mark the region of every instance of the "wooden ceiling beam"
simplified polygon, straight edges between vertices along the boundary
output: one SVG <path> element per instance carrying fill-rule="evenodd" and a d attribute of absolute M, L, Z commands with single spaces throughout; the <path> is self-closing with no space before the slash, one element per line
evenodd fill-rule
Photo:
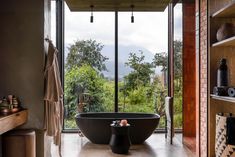
<path fill-rule="evenodd" d="M 172 0 L 65 0 L 67 4 L 71 11 L 90 11 L 91 9 L 90 5 L 94 6 L 93 10 L 96 11 L 116 11 L 114 10 L 123 11 L 131 11 L 131 5 L 134 5 L 134 11 L 164 11 L 168 4 L 172 2 Z"/>

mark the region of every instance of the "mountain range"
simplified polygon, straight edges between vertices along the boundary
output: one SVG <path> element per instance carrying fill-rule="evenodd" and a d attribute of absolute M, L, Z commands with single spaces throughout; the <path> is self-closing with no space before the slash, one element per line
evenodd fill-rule
<path fill-rule="evenodd" d="M 154 55 L 153 53 L 146 49 L 142 47 L 130 45 L 130 46 L 119 45 L 118 50 L 118 64 L 119 78 L 122 78 L 130 73 L 132 69 L 124 64 L 128 62 L 129 54 L 132 53 L 136 53 L 138 57 L 139 56 L 140 56 L 142 50 L 144 57 L 145 55 L 145 62 L 149 62 L 150 63 L 153 61 Z M 103 71 L 104 76 L 110 78 L 114 78 L 114 68 L 115 64 L 114 53 L 114 46 L 110 45 L 105 45 L 102 50 L 102 55 L 108 58 L 110 58 L 105 62 L 108 71 Z M 161 73 L 161 69 L 162 68 L 158 67 L 155 70 L 156 75 Z"/>
<path fill-rule="evenodd" d="M 136 53 L 138 57 L 139 56 L 140 56 L 142 50 L 144 57 L 145 55 L 145 62 L 149 62 L 150 63 L 152 62 L 154 57 L 154 53 L 152 52 L 151 52 L 145 48 L 139 46 L 131 45 L 127 46 L 123 45 L 119 45 L 118 50 L 119 54 L 118 55 L 118 64 L 119 78 L 121 79 L 125 76 L 129 74 L 132 70 L 130 67 L 124 64 L 128 62 L 129 54 L 132 53 Z M 114 45 L 104 45 L 104 46 L 101 52 L 102 55 L 108 58 L 108 59 L 105 63 L 107 70 L 108 71 L 102 71 L 102 72 L 106 78 L 114 79 L 115 68 L 114 49 Z M 161 74 L 161 69 L 160 67 L 156 67 L 155 70 L 155 74 Z M 68 43 L 66 47 L 65 57 L 67 57 L 68 51 Z"/>

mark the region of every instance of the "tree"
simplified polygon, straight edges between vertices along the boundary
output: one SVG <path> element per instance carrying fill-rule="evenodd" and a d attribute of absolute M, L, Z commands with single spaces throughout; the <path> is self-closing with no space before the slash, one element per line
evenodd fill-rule
<path fill-rule="evenodd" d="M 164 72 L 168 71 L 167 70 L 168 62 L 168 54 L 165 52 L 161 52 L 163 53 L 157 53 L 154 55 L 153 64 L 153 65 L 157 66 L 161 66 L 162 67 L 161 71 Z"/>
<path fill-rule="evenodd" d="M 82 112 L 100 112 L 105 111 L 104 100 L 105 102 L 104 91 L 104 80 L 101 71 L 107 70 L 105 65 L 105 61 L 109 59 L 101 54 L 103 46 L 102 44 L 90 39 L 91 40 L 77 40 L 73 44 L 69 46 L 69 51 L 68 55 L 66 59 L 65 70 L 65 110 L 66 116 L 69 120 L 73 118 L 77 111 Z"/>
<path fill-rule="evenodd" d="M 161 117 L 165 115 L 165 98 L 167 95 L 167 91 L 166 87 L 162 84 L 158 76 L 155 76 L 152 84 L 152 88 L 154 89 L 154 95 L 153 93 L 154 99 L 155 112 L 159 114 Z"/>
<path fill-rule="evenodd" d="M 77 105 L 80 103 L 87 103 L 82 108 L 84 112 L 91 112 L 104 111 L 103 104 L 103 94 L 102 96 L 103 90 L 103 86 L 104 82 L 96 70 L 95 70 L 89 65 L 84 65 L 80 67 L 74 67 L 67 72 L 66 71 L 65 78 L 66 82 L 65 87 L 65 103 L 68 115 L 72 118 L 76 113 L 77 109 Z M 80 98 L 85 94 L 89 96 L 89 101 L 87 102 L 81 102 Z"/>
<path fill-rule="evenodd" d="M 181 41 L 178 40 L 174 41 L 174 58 L 175 62 L 174 63 L 174 67 L 175 77 L 178 78 L 182 77 L 182 41 Z"/>
<path fill-rule="evenodd" d="M 153 75 L 154 71 L 152 69 L 152 64 L 147 62 L 144 62 L 145 56 L 144 56 L 142 51 L 141 50 L 141 55 L 139 56 L 136 55 L 136 53 L 131 53 L 129 54 L 129 58 L 127 63 L 124 64 L 127 66 L 131 66 L 129 67 L 133 69 L 133 71 L 131 72 L 124 78 L 126 83 L 126 88 L 129 89 L 135 89 L 140 85 L 146 86 L 146 85 L 150 83 L 150 78 L 152 73 Z"/>
<path fill-rule="evenodd" d="M 175 41 L 174 42 L 174 68 L 175 78 L 178 78 L 182 76 L 182 41 L 177 40 Z M 164 72 L 166 72 L 168 68 L 167 69 L 168 65 L 168 54 L 165 52 L 161 52 L 163 53 L 156 53 L 153 60 L 153 65 L 157 66 L 161 66 L 162 67 L 161 71 Z"/>
<path fill-rule="evenodd" d="M 91 40 L 91 39 L 89 40 L 77 40 L 74 44 L 70 45 L 68 55 L 66 59 L 66 64 L 65 66 L 66 70 L 69 70 L 73 68 L 74 67 L 80 67 L 85 64 L 90 66 L 99 71 L 107 70 L 106 66 L 105 65 L 105 61 L 109 59 L 101 54 L 101 50 L 103 49 L 103 45 L 101 43 L 97 43 L 96 40 Z"/>
<path fill-rule="evenodd" d="M 182 125 L 182 41 L 177 40 L 175 41 L 174 42 L 174 107 L 175 121 L 176 127 L 181 127 Z M 162 67 L 161 71 L 166 73 L 168 69 L 167 67 L 168 65 L 168 54 L 164 52 L 160 53 L 155 54 L 153 61 L 153 65 L 156 66 L 160 66 Z M 156 107 L 157 113 L 162 114 L 163 116 L 164 110 L 164 99 L 166 95 L 166 89 L 163 89 L 166 87 L 163 87 L 159 88 L 160 86 L 158 88 L 161 90 L 157 90 L 156 94 L 158 95 L 158 98 L 156 102 Z M 165 93 L 163 92 L 161 91 L 165 91 Z"/>

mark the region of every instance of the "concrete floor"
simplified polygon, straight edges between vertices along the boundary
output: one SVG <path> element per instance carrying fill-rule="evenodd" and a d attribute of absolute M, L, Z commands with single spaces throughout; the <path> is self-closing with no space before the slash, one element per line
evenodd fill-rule
<path fill-rule="evenodd" d="M 149 138 L 147 140 L 143 145 L 133 145 L 130 147 L 129 154 L 125 155 L 113 154 L 109 146 L 110 145 L 100 145 L 94 144 L 90 142 L 84 137 L 80 138 L 78 134 L 72 134 L 68 133 L 62 135 L 62 153 L 63 157 L 121 157 L 125 156 L 130 157 L 195 157 L 193 153 L 188 149 L 184 146 L 182 145 L 181 140 L 181 135 L 178 134 L 174 139 L 174 143 L 175 144 L 171 145 L 165 140 L 165 135 L 163 134 L 154 134 Z"/>

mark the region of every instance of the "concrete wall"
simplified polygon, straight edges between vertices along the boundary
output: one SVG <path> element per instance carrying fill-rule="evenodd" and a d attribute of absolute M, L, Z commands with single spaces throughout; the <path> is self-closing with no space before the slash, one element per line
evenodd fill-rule
<path fill-rule="evenodd" d="M 49 18 L 49 0 L 11 0 L 7 0 L 0 4 L 0 17 L 1 21 L 0 26 L 0 97 L 10 94 L 18 96 L 21 101 L 23 107 L 29 109 L 29 118 L 27 123 L 22 128 L 31 128 L 36 129 L 41 133 L 43 129 L 44 113 L 43 95 L 44 97 L 44 64 L 46 48 L 47 44 L 44 40 L 45 36 L 49 36 L 50 29 Z M 42 151 L 38 151 L 37 156 L 43 156 L 44 153 L 43 148 L 44 135 L 38 136 L 37 134 L 37 143 L 42 143 L 37 146 Z"/>

